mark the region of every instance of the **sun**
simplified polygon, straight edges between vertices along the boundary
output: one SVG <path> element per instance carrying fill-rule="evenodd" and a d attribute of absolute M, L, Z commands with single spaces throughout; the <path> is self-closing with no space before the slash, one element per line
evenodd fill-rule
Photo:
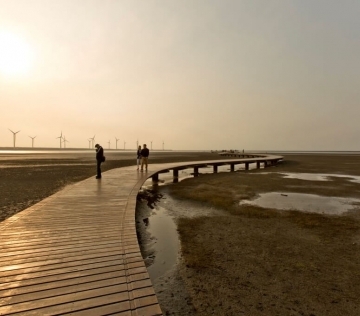
<path fill-rule="evenodd" d="M 33 56 L 29 45 L 21 38 L 12 33 L 0 31 L 0 75 L 11 76 L 18 76 L 27 74 L 31 68 Z"/>

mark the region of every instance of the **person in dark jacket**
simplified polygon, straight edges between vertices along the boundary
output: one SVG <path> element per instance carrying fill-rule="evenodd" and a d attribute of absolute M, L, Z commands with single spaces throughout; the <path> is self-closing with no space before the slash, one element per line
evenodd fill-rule
<path fill-rule="evenodd" d="M 98 144 L 95 145 L 96 151 L 97 169 L 97 174 L 96 179 L 101 179 L 102 175 L 101 174 L 101 164 L 104 160 L 104 151 L 102 147 Z"/>
<path fill-rule="evenodd" d="M 143 148 L 141 151 L 142 162 L 141 165 L 141 171 L 143 171 L 143 166 L 145 165 L 146 170 L 147 172 L 148 165 L 149 149 L 148 150 L 146 143 L 145 145 L 144 143 Z"/>

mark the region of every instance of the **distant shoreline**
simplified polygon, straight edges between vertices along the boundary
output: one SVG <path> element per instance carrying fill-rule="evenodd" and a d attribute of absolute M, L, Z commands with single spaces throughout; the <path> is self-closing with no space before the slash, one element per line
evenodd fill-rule
<path fill-rule="evenodd" d="M 32 151 L 30 152 L 39 151 L 89 151 L 93 151 L 96 149 L 92 148 L 64 148 L 44 147 L 33 147 L 35 148 L 29 147 L 15 147 L 17 148 L 11 147 L 0 147 L 0 152 L 3 151 L 15 151 L 13 152 L 20 151 Z M 134 151 L 138 150 L 136 148 L 122 149 L 117 149 L 113 148 L 109 149 L 104 147 L 105 150 L 110 151 L 116 151 L 123 152 Z M 166 150 L 158 149 L 153 149 L 153 151 L 165 151 L 163 152 L 170 151 L 174 151 L 171 149 L 164 149 Z"/>
<path fill-rule="evenodd" d="M 0 147 L 0 154 L 33 153 L 40 153 L 53 152 L 59 153 L 64 152 L 68 153 L 75 152 L 92 152 L 95 150 L 92 148 L 66 148 L 42 147 L 38 147 L 34 148 L 30 147 Z M 356 151 L 354 150 L 340 151 L 334 150 L 321 150 L 317 151 L 311 150 L 245 150 L 244 153 L 259 153 L 266 154 L 264 153 L 272 154 L 270 153 L 283 154 L 336 154 L 334 155 L 343 154 L 349 154 L 360 155 L 360 150 Z M 189 153 L 204 152 L 213 152 L 211 153 L 221 152 L 222 150 L 207 149 L 201 150 L 188 150 L 164 149 L 166 150 L 158 149 L 152 149 L 151 151 L 160 153 L 163 152 L 179 152 L 177 153 L 185 152 Z M 104 150 L 110 152 L 115 152 L 122 153 L 133 152 L 137 150 L 136 148 L 122 149 L 109 149 L 104 147 Z M 237 152 L 241 153 L 242 149 Z"/>

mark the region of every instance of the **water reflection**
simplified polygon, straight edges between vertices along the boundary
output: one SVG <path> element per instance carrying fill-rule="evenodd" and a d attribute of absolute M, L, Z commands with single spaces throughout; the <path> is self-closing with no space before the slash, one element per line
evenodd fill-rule
<path fill-rule="evenodd" d="M 350 198 L 328 197 L 310 194 L 279 192 L 269 192 L 258 195 L 259 197 L 253 200 L 244 200 L 240 201 L 239 205 L 252 205 L 264 208 L 283 210 L 292 210 L 333 215 L 339 215 L 349 211 L 357 209 L 360 202 L 360 199 Z"/>
<path fill-rule="evenodd" d="M 145 224 L 149 233 L 156 238 L 156 242 L 154 246 L 155 250 L 155 255 L 153 264 L 147 267 L 150 276 L 153 281 L 163 275 L 175 265 L 177 260 L 179 249 L 179 239 L 176 225 L 172 217 L 167 214 L 166 209 L 160 206 L 156 206 L 156 209 L 152 212 L 150 220 L 147 217 Z"/>
<path fill-rule="evenodd" d="M 360 176 L 349 175 L 341 174 L 322 174 L 314 173 L 316 174 L 308 173 L 280 173 L 284 175 L 284 178 L 298 179 L 314 181 L 330 181 L 331 177 L 344 178 L 349 179 L 350 182 L 359 183 L 360 183 Z"/>
<path fill-rule="evenodd" d="M 143 209 L 149 207 L 150 211 L 148 217 L 142 218 L 142 224 L 150 235 L 150 241 L 145 245 L 144 259 L 150 259 L 151 264 L 147 267 L 150 277 L 153 282 L 166 274 L 175 266 L 180 255 L 180 242 L 176 224 L 177 219 L 184 217 L 215 216 L 230 216 L 227 212 L 206 206 L 200 203 L 190 201 L 174 199 L 169 193 L 167 186 L 158 187 L 158 191 L 148 191 L 155 195 L 163 197 L 150 206 L 145 202 L 137 204 L 137 213 L 147 214 Z M 138 233 L 145 233 L 139 230 Z M 142 197 L 146 196 L 142 192 Z"/>
<path fill-rule="evenodd" d="M 279 173 L 276 173 L 282 175 L 284 178 L 289 179 L 297 179 L 311 181 L 331 181 L 331 178 L 334 177 L 348 179 L 349 182 L 358 183 L 360 183 L 360 176 L 341 174 L 332 174 L 310 173 L 290 173 L 283 172 Z M 255 173 L 254 175 L 274 174 L 275 173 L 266 172 L 263 172 L 259 173 Z"/>
<path fill-rule="evenodd" d="M 83 162 L 81 163 L 62 163 L 44 164 L 24 164 L 22 165 L 16 164 L 0 165 L 1 170 L 2 169 L 9 168 L 29 168 L 50 167 L 69 166 L 84 166 L 89 165 L 87 166 L 94 165 L 94 163 L 89 163 Z"/>

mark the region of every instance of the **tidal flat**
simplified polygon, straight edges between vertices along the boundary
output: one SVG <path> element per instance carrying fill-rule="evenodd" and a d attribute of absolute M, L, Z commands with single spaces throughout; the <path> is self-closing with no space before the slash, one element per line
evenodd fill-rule
<path fill-rule="evenodd" d="M 291 193 L 318 195 L 330 199 L 337 197 L 347 199 L 360 199 L 360 184 L 352 181 L 352 176 L 360 176 L 360 156 L 352 155 L 335 155 L 313 154 L 311 155 L 288 155 L 282 164 L 263 170 L 242 171 L 231 173 L 205 174 L 192 179 L 186 179 L 175 185 L 167 186 L 171 197 L 180 201 L 192 201 L 198 205 L 225 211 L 225 215 L 209 216 L 183 216 L 176 219 L 180 242 L 181 254 L 175 275 L 184 282 L 184 291 L 187 295 L 185 305 L 191 304 L 193 310 L 186 315 L 341 315 L 360 315 L 358 300 L 360 293 L 360 207 L 355 202 L 350 210 L 339 215 L 326 215 L 326 205 L 323 213 L 305 212 L 294 208 L 281 210 L 271 207 L 263 207 L 238 203 L 244 200 L 255 200 L 259 195 L 271 192 L 282 192 L 279 198 L 286 199 Z M 325 181 L 317 181 L 292 177 L 287 179 L 284 173 L 333 174 Z M 182 315 L 171 310 L 172 306 L 165 301 L 162 308 L 170 315 Z M 196 206 L 188 211 L 196 215 Z"/>
<path fill-rule="evenodd" d="M 253 200 L 262 193 L 272 192 L 314 194 L 327 197 L 360 198 L 360 184 L 342 175 L 360 176 L 360 156 L 340 154 L 306 154 L 302 155 L 286 155 L 283 163 L 271 168 L 230 173 L 205 174 L 167 186 L 167 194 L 180 203 L 191 202 L 194 208 L 189 210 L 194 216 L 180 216 L 175 220 L 179 234 L 181 258 L 172 272 L 153 286 L 159 293 L 158 298 L 165 315 L 359 315 L 360 275 L 360 223 L 359 212 L 355 210 L 338 215 L 317 214 L 295 210 L 283 210 L 238 204 L 243 200 Z M 95 175 L 95 165 L 92 152 L 85 156 L 61 155 L 29 156 L 25 158 L 7 157 L 0 159 L 0 190 L 1 194 L 0 215 L 4 219 L 32 205 L 68 185 Z M 216 159 L 216 154 L 204 153 L 160 153 L 151 155 L 151 162 L 158 163 L 165 162 Z M 108 152 L 103 171 L 124 166 L 135 165 L 135 153 L 120 154 Z M 284 177 L 283 173 L 338 174 L 342 177 L 331 177 L 326 182 Z M 219 210 L 215 215 L 208 216 L 203 212 L 196 215 L 196 205 Z"/>

